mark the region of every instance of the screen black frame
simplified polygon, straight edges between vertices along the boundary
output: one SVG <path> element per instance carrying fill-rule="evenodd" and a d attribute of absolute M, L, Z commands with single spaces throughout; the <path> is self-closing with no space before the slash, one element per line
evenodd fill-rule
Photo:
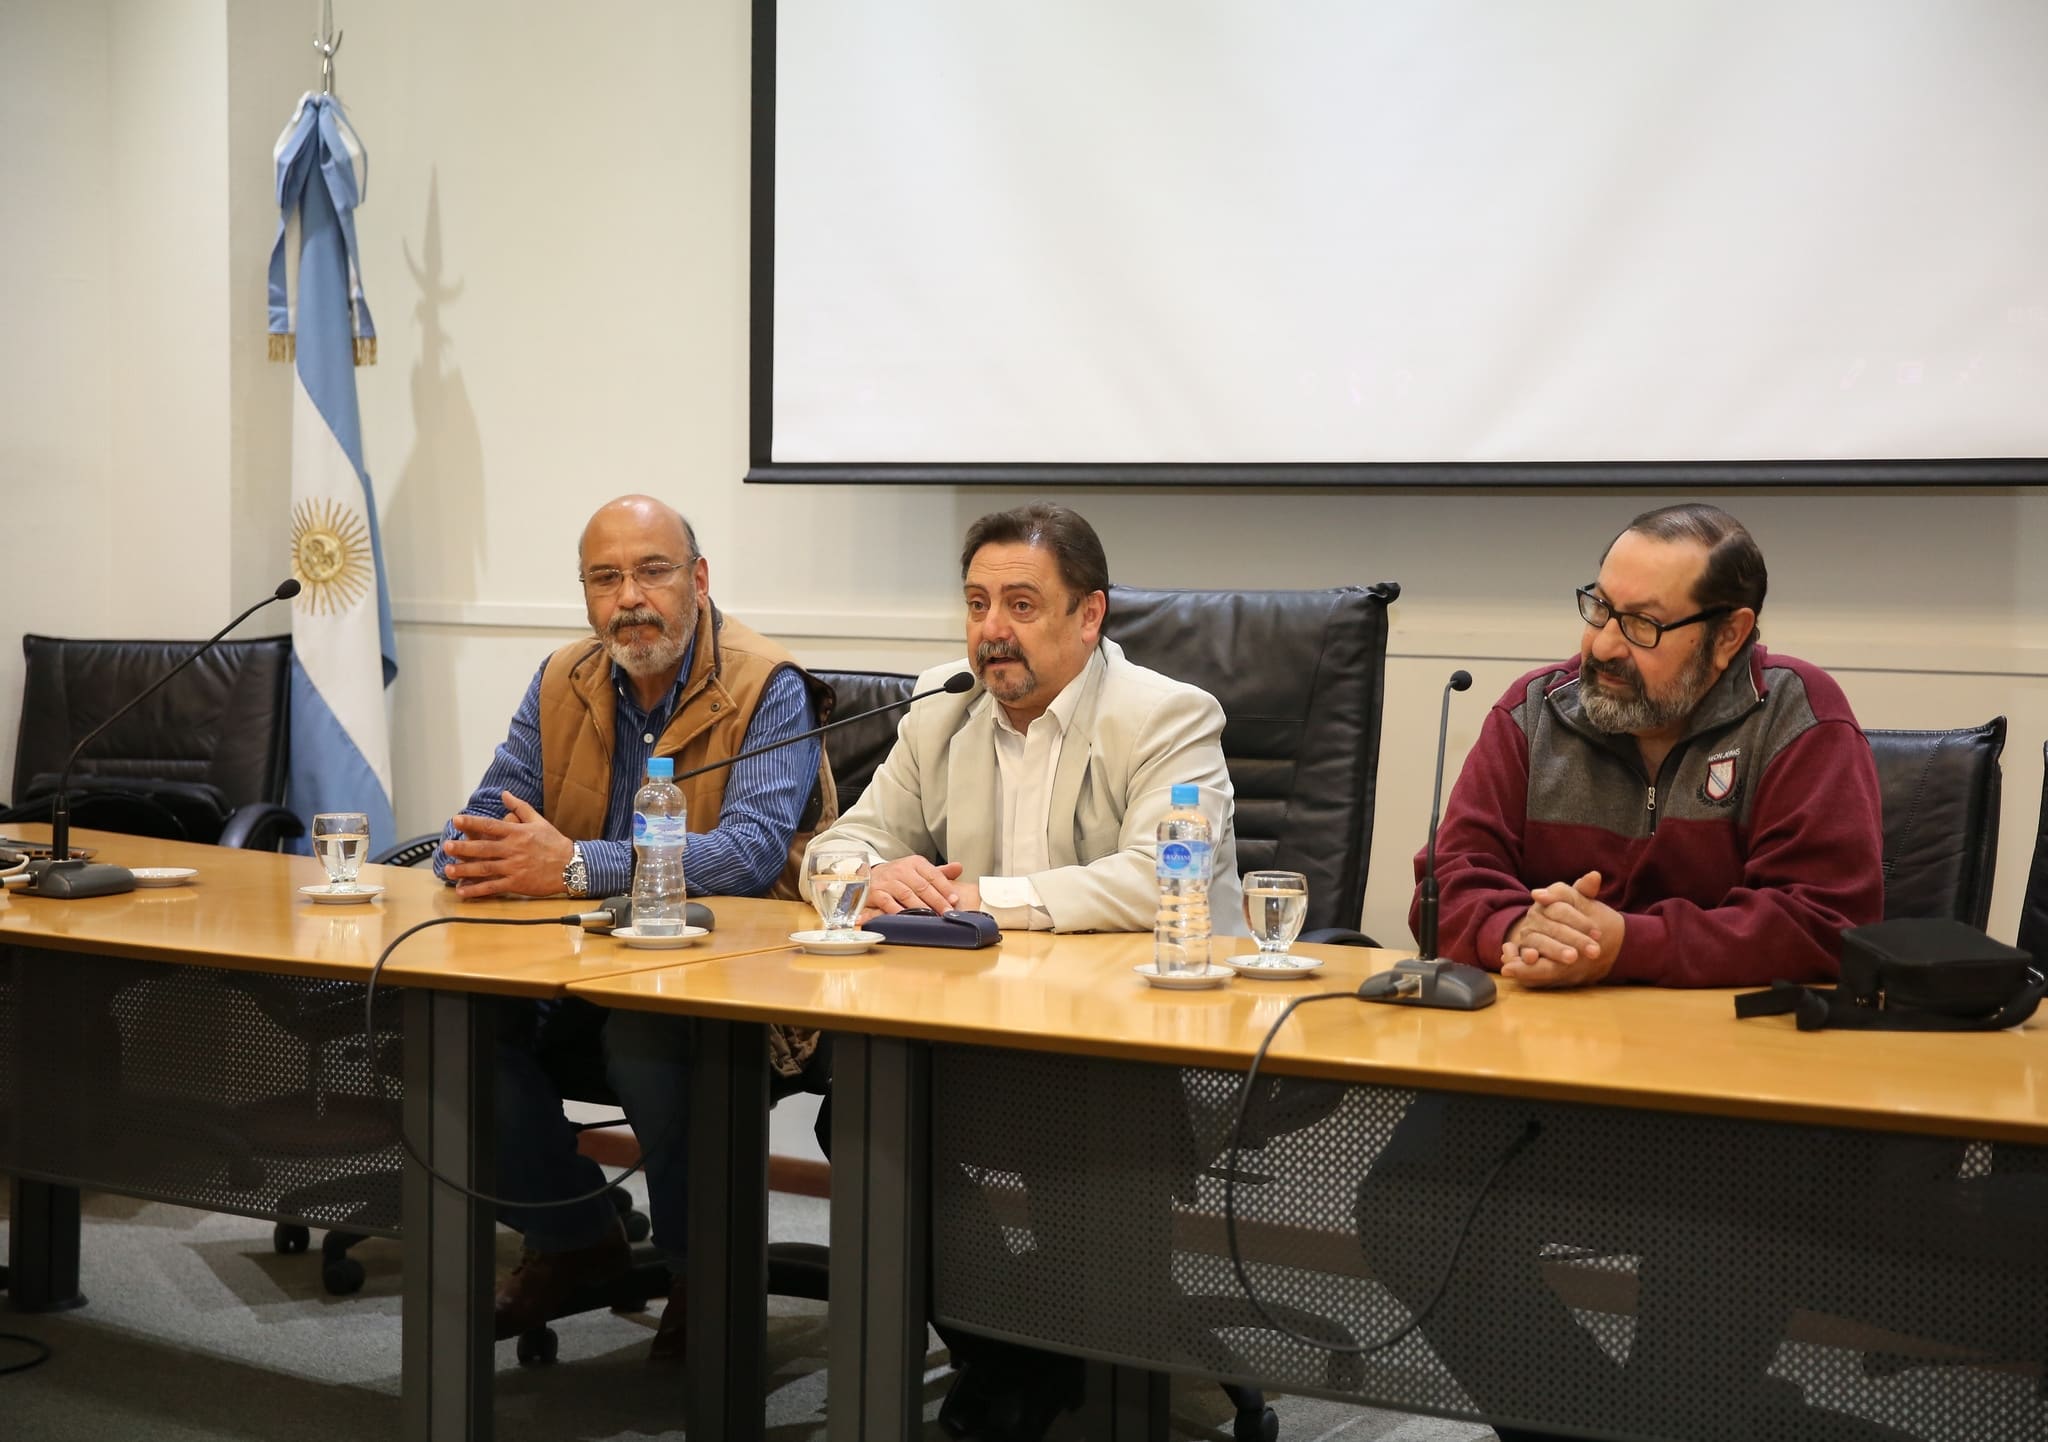
<path fill-rule="evenodd" d="M 773 461 L 777 0 L 753 0 L 749 252 L 749 464 L 743 480 L 759 484 L 851 484 L 1068 487 L 1168 487 L 1347 489 L 1425 491 L 1445 489 L 1594 489 L 1681 490 L 1827 487 L 2027 487 L 2048 485 L 2048 456 L 1894 460 L 1643 461 L 1264 463 L 989 463 L 985 462 L 799 463 Z"/>

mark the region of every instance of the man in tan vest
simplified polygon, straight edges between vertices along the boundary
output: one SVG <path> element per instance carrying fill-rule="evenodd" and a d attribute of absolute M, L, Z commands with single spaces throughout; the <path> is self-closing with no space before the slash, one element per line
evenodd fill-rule
<path fill-rule="evenodd" d="M 715 608 L 693 529 L 677 511 L 647 496 L 626 496 L 599 508 L 580 538 L 579 573 L 593 635 L 556 650 L 541 666 L 477 791 L 449 824 L 433 865 L 465 901 L 507 895 L 609 897 L 631 887 L 631 807 L 651 757 L 673 757 L 676 774 L 812 729 L 831 696 L 780 647 Z M 524 1258 L 496 1295 L 497 1336 L 515 1336 L 556 1315 L 573 1290 L 624 1271 L 628 1244 L 595 1164 L 577 1154 L 575 1132 L 562 1113 L 563 1079 L 600 1074 L 620 1100 L 644 1151 L 654 1242 L 667 1256 L 676 1279 L 652 1349 L 655 1359 L 679 1359 L 683 1352 L 682 1249 L 685 1245 L 689 1036 L 686 1019 L 608 1010 L 574 1000 L 507 1004 L 497 1061 L 499 1192 L 537 1205 L 503 1208 L 499 1217 L 525 1236 Z M 795 896 L 799 861 L 811 834 L 835 818 L 834 790 L 819 740 L 808 739 L 681 783 L 688 806 L 687 880 L 692 894 Z M 786 1075 L 803 1068 L 817 1034 L 777 1028 L 771 1032 L 774 1065 Z"/>

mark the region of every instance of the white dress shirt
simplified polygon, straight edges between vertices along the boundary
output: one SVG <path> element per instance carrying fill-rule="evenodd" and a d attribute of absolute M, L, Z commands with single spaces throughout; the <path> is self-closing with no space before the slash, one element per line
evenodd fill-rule
<path fill-rule="evenodd" d="M 1048 840 L 1051 792 L 1068 728 L 1091 670 L 1104 664 L 1097 650 L 1079 675 L 1021 732 L 991 695 L 984 693 L 980 703 L 993 707 L 994 734 L 999 777 L 995 874 L 979 878 L 982 907 L 1005 929 L 1051 929 L 1052 919 L 1030 878 L 1050 868 Z"/>

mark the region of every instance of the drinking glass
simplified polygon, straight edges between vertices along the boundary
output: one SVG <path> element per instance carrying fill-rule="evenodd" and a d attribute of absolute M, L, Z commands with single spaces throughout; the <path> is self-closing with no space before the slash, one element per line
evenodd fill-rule
<path fill-rule="evenodd" d="M 813 848 L 806 859 L 806 872 L 813 904 L 830 939 L 847 939 L 853 935 L 869 888 L 871 861 L 865 846 L 835 845 Z"/>
<path fill-rule="evenodd" d="M 1307 902 L 1307 881 L 1302 873 L 1282 871 L 1256 871 L 1245 875 L 1242 888 L 1247 924 L 1262 957 L 1285 956 L 1304 925 Z"/>
<path fill-rule="evenodd" d="M 328 875 L 330 892 L 347 892 L 357 890 L 356 878 L 368 851 L 369 833 L 368 816 L 363 813 L 322 813 L 312 819 L 312 834 L 314 851 Z"/>

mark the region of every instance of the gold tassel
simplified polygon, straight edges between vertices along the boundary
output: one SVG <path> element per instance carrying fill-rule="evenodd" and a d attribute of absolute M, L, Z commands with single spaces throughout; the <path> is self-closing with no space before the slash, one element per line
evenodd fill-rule
<path fill-rule="evenodd" d="M 373 336 L 357 336 L 354 341 L 354 364 L 359 367 L 377 364 L 377 339 Z"/>
<path fill-rule="evenodd" d="M 268 359 L 273 362 L 290 362 L 295 360 L 296 348 L 296 339 L 294 333 L 270 333 L 268 339 Z"/>

